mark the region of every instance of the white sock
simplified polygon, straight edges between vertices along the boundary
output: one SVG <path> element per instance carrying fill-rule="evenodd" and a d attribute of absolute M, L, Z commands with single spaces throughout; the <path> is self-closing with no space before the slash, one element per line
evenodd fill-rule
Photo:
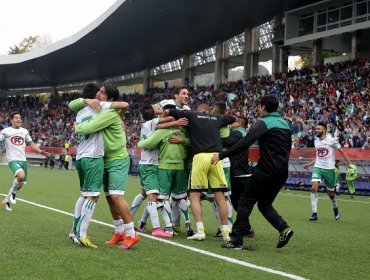
<path fill-rule="evenodd" d="M 9 191 L 9 193 L 13 193 L 16 194 L 18 187 L 20 183 L 18 181 L 16 177 L 13 181 L 12 185 Z"/>
<path fill-rule="evenodd" d="M 5 199 L 6 202 L 9 202 L 10 200 L 10 198 L 12 195 L 13 192 L 14 194 L 18 191 L 17 190 L 19 183 L 16 177 L 13 182 L 11 187 L 10 188 L 8 193 Z"/>
<path fill-rule="evenodd" d="M 84 203 L 86 199 L 85 198 L 80 196 L 77 200 L 75 204 L 74 213 L 74 217 L 76 218 L 80 218 L 81 214 L 81 211 Z"/>
<path fill-rule="evenodd" d="M 165 227 L 172 227 L 172 223 L 171 216 L 172 213 L 169 201 L 168 200 L 164 200 L 163 203 L 162 216 L 165 223 Z"/>
<path fill-rule="evenodd" d="M 223 225 L 222 224 L 221 229 L 222 232 L 226 232 L 230 233 L 231 231 L 231 226 L 229 225 Z"/>
<path fill-rule="evenodd" d="M 91 221 L 96 205 L 96 204 L 94 201 L 87 199 L 86 198 L 81 211 L 81 216 L 79 224 L 80 224 L 78 232 L 78 236 L 81 237 L 86 237 L 87 235 L 87 231 L 89 224 Z"/>
<path fill-rule="evenodd" d="M 218 206 L 216 202 L 217 201 L 214 201 L 211 203 L 215 218 L 216 218 L 217 223 L 220 228 L 222 225 L 220 218 Z"/>
<path fill-rule="evenodd" d="M 135 214 L 141 204 L 145 199 L 145 196 L 142 195 L 142 193 L 140 193 L 136 195 L 131 205 L 131 209 L 130 209 L 132 216 Z"/>
<path fill-rule="evenodd" d="M 81 211 L 84 203 L 86 199 L 85 198 L 80 196 L 77 200 L 75 204 L 74 211 L 74 215 L 72 228 L 72 232 L 76 232 L 78 223 L 80 219 L 81 215 Z"/>
<path fill-rule="evenodd" d="M 316 193 L 311 193 L 311 205 L 312 211 L 313 213 L 317 213 L 318 196 L 318 194 Z"/>
<path fill-rule="evenodd" d="M 228 211 L 228 224 L 230 227 L 231 228 L 233 224 L 233 208 L 229 199 L 227 199 L 226 202 L 227 207 Z"/>
<path fill-rule="evenodd" d="M 146 224 L 147 219 L 149 216 L 149 214 L 147 206 L 145 206 L 144 211 L 141 218 L 140 222 Z"/>
<path fill-rule="evenodd" d="M 190 222 L 189 217 L 188 207 L 187 203 L 186 198 L 181 198 L 183 199 L 180 199 L 178 204 L 179 206 L 180 212 L 181 210 L 181 215 L 183 218 L 185 222 L 185 223 Z"/>
<path fill-rule="evenodd" d="M 203 222 L 198 222 L 196 223 L 197 233 L 204 233 L 204 226 Z"/>
<path fill-rule="evenodd" d="M 177 227 L 180 226 L 180 212 L 181 212 L 179 208 L 180 207 L 179 202 L 179 200 L 175 199 L 173 199 L 171 203 L 172 215 L 172 219 L 173 225 Z"/>
<path fill-rule="evenodd" d="M 337 208 L 338 207 L 336 197 L 336 196 L 335 194 L 333 199 L 331 199 L 333 207 L 333 208 Z"/>
<path fill-rule="evenodd" d="M 136 232 L 135 234 L 134 224 L 132 221 L 131 223 L 125 224 L 124 225 L 124 229 L 127 235 L 133 237 L 135 237 Z"/>
<path fill-rule="evenodd" d="M 120 220 L 113 220 L 113 221 L 115 228 L 115 233 L 118 234 L 116 233 L 120 233 L 124 232 L 124 223 L 122 219 L 118 219 Z"/>
<path fill-rule="evenodd" d="M 148 201 L 147 204 L 147 208 L 151 221 L 153 229 L 159 228 L 160 226 L 160 224 L 158 216 L 157 206 L 155 201 Z"/>

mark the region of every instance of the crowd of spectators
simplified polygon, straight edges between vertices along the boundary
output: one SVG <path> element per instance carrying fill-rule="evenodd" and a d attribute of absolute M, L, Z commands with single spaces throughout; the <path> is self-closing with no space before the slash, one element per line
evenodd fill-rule
<path fill-rule="evenodd" d="M 228 114 L 243 115 L 248 119 L 248 128 L 254 123 L 258 116 L 257 110 L 259 98 L 266 94 L 272 94 L 279 99 L 281 113 L 292 128 L 294 148 L 313 147 L 315 123 L 323 121 L 328 124 L 329 132 L 339 139 L 340 144 L 345 147 L 370 148 L 370 63 L 368 59 L 359 59 L 297 70 L 284 74 L 274 80 L 269 76 L 258 76 L 250 79 L 231 82 L 221 85 L 220 90 L 215 90 L 211 87 L 198 86 L 191 91 L 189 106 L 195 110 L 197 104 L 206 103 L 212 106 L 219 101 L 223 101 L 228 105 Z M 24 122 L 24 127 L 28 129 L 34 141 L 45 147 L 62 147 L 66 141 L 70 142 L 72 147 L 76 145 L 76 139 L 73 129 L 75 114 L 68 109 L 68 102 L 80 96 L 77 92 L 72 94 L 52 95 L 47 101 L 41 101 L 38 97 L 26 96 L 10 97 L 0 100 L 0 130 L 8 125 L 8 113 L 15 110 L 21 112 Z M 164 89 L 151 89 L 145 94 L 122 94 L 121 99 L 130 103 L 130 109 L 125 116 L 125 122 L 128 148 L 134 148 L 139 140 L 141 119 L 140 109 L 146 102 L 153 104 L 163 99 L 171 98 L 172 88 Z"/>

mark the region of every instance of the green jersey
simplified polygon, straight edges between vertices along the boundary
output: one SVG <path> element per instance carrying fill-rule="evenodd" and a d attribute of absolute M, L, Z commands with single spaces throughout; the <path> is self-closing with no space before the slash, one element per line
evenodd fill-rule
<path fill-rule="evenodd" d="M 98 115 L 87 122 L 83 122 L 75 126 L 75 131 L 80 134 L 87 135 L 101 130 L 103 131 L 104 149 L 105 149 L 104 156 L 104 161 L 110 161 L 120 159 L 125 159 L 128 155 L 126 144 L 126 136 L 122 127 L 122 121 L 118 113 L 114 109 L 111 109 L 100 112 Z"/>
<path fill-rule="evenodd" d="M 159 129 L 154 132 L 148 139 L 142 140 L 138 143 L 138 147 L 146 149 L 153 149 L 159 145 L 159 161 L 158 168 L 163 169 L 180 170 L 184 169 L 184 161 L 186 157 L 186 146 L 183 144 L 171 144 L 168 140 L 172 135 L 176 134 L 182 136 L 185 140 L 185 144 L 189 143 L 188 138 L 186 138 L 184 132 L 179 129 L 168 128 L 170 129 Z"/>

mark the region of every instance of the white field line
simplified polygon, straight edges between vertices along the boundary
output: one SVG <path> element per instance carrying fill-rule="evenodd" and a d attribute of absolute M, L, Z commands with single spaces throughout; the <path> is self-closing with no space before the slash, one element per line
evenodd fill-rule
<path fill-rule="evenodd" d="M 181 248 L 205 255 L 211 257 L 215 258 L 231 263 L 250 268 L 281 276 L 291 279 L 300 280 L 306 280 L 306 278 L 296 275 L 276 270 L 266 267 L 255 265 L 251 263 L 246 262 L 225 256 L 214 253 L 204 250 L 189 246 L 178 243 L 164 239 L 159 238 L 143 233 L 139 233 L 141 236 L 164 243 Z M 35 206 L 73 217 L 73 214 L 68 212 L 36 203 L 29 201 L 23 199 L 17 198 L 17 201 L 19 201 Z M 92 222 L 109 227 L 114 228 L 113 224 L 110 224 L 100 221 L 92 219 Z M 4 194 L 0 194 L 1 196 L 7 196 Z"/>
<path fill-rule="evenodd" d="M 309 195 L 297 194 L 293 194 L 294 191 L 293 191 L 290 193 L 285 190 L 281 193 L 280 194 L 280 195 L 291 196 L 303 198 L 309 199 L 310 197 Z M 370 204 L 370 201 L 360 201 L 355 199 L 342 199 L 337 197 L 339 196 L 336 196 L 338 202 L 339 201 L 344 202 L 355 203 Z M 329 199 L 327 195 L 325 193 L 321 193 L 323 194 L 318 198 L 323 199 Z M 369 198 L 370 200 L 370 197 Z"/>

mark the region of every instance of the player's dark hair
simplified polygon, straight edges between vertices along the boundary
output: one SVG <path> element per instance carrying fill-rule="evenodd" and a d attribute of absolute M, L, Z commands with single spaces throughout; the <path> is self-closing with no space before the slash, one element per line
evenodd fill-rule
<path fill-rule="evenodd" d="M 266 95 L 262 97 L 260 103 L 261 106 L 265 106 L 265 110 L 269 113 L 277 111 L 279 104 L 277 98 L 271 95 Z"/>
<path fill-rule="evenodd" d="M 226 111 L 226 106 L 225 102 L 216 102 L 214 106 L 215 107 L 217 108 L 217 113 L 221 115 L 225 115 Z"/>
<path fill-rule="evenodd" d="M 108 83 L 104 83 L 103 86 L 106 94 L 109 101 L 117 101 L 119 98 L 119 92 L 116 86 L 112 84 Z"/>
<path fill-rule="evenodd" d="M 14 119 L 15 115 L 21 115 L 20 112 L 16 111 L 14 111 L 10 113 L 9 117 L 12 121 Z"/>
<path fill-rule="evenodd" d="M 323 128 L 326 130 L 327 130 L 327 126 L 325 122 L 320 122 L 316 125 L 319 126 L 325 127 Z"/>
<path fill-rule="evenodd" d="M 248 123 L 248 120 L 243 116 L 239 116 L 238 118 L 237 116 L 237 121 L 241 123 L 241 127 L 246 128 Z"/>
<path fill-rule="evenodd" d="M 179 86 L 181 87 L 176 87 L 173 92 L 173 98 L 175 98 L 176 93 L 178 95 L 179 94 L 181 90 L 185 89 L 189 89 L 185 86 Z"/>
<path fill-rule="evenodd" d="M 147 103 L 146 104 L 145 103 L 141 109 L 141 112 L 142 116 L 145 121 L 152 120 L 154 117 L 155 116 L 154 109 L 151 104 Z"/>
<path fill-rule="evenodd" d="M 94 83 L 89 83 L 85 85 L 82 92 L 82 97 L 88 99 L 94 99 L 96 95 L 96 93 L 100 90 L 98 86 Z"/>

